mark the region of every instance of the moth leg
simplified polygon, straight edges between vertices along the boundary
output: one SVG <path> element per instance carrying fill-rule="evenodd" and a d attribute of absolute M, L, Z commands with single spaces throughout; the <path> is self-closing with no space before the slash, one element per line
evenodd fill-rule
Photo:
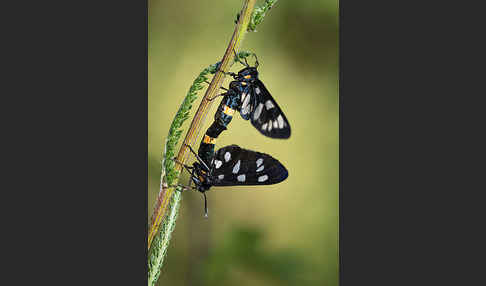
<path fill-rule="evenodd" d="M 179 164 L 187 168 L 192 170 L 194 167 L 192 166 L 187 165 L 178 160 L 174 157 L 175 158 L 170 158 L 170 160 L 174 161 L 174 162 Z"/>
<path fill-rule="evenodd" d="M 171 158 L 169 159 L 181 165 L 185 168 L 188 173 L 193 173 L 194 169 L 194 167 L 192 166 L 187 165 L 181 162 L 175 158 Z"/>
<path fill-rule="evenodd" d="M 188 188 L 189 187 L 191 187 L 193 180 L 192 179 L 194 176 L 195 169 L 193 168 L 192 172 L 191 173 L 191 178 L 189 182 Z"/>
<path fill-rule="evenodd" d="M 221 69 L 221 65 L 219 65 L 218 70 L 219 71 L 225 75 L 229 75 L 233 77 L 235 77 L 238 75 L 232 72 L 226 72 Z"/>
<path fill-rule="evenodd" d="M 184 142 L 184 146 L 188 147 L 192 153 L 196 156 L 198 155 L 194 152 L 194 151 L 191 146 L 185 143 Z"/>
<path fill-rule="evenodd" d="M 229 90 L 221 86 L 220 88 L 226 91 L 227 91 Z M 210 82 L 206 80 L 205 80 L 204 82 L 208 84 L 209 86 Z"/>
<path fill-rule="evenodd" d="M 222 89 L 226 91 L 230 91 L 229 90 L 221 86 L 220 89 Z M 210 82 L 206 80 L 204 82 L 208 84 L 209 86 L 210 84 Z M 210 101 L 212 100 L 211 98 Z"/>
<path fill-rule="evenodd" d="M 183 144 L 190 149 L 190 150 L 201 164 L 203 164 L 207 171 L 209 171 L 210 170 L 208 166 L 206 164 L 199 156 L 192 148 L 190 145 L 186 144 Z"/>
<path fill-rule="evenodd" d="M 221 94 L 220 94 L 213 97 L 209 99 L 208 100 L 208 101 L 212 101 L 218 97 L 223 96 L 224 96 L 227 94 L 225 93 Z M 228 90 L 222 87 L 221 88 L 226 90 L 226 91 Z"/>
<path fill-rule="evenodd" d="M 182 189 L 187 191 L 191 190 L 195 191 L 193 190 L 196 190 L 196 187 L 193 187 L 189 185 L 187 186 L 181 185 L 179 186 L 183 188 Z M 192 183 L 192 180 L 191 181 Z"/>
<path fill-rule="evenodd" d="M 173 185 L 168 187 L 179 187 L 183 189 L 184 191 L 191 190 L 195 190 L 195 187 L 191 187 L 190 185 L 186 186 L 181 184 L 176 184 L 178 185 Z"/>
<path fill-rule="evenodd" d="M 234 79 L 237 75 L 238 74 L 231 72 L 225 72 L 221 70 L 221 72 L 225 75 L 229 75 L 233 77 Z"/>

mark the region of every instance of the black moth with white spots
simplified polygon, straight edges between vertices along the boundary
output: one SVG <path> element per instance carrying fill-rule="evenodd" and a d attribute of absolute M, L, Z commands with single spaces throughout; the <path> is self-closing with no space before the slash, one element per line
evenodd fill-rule
<path fill-rule="evenodd" d="M 243 94 L 241 100 L 242 104 L 240 112 L 242 118 L 246 120 L 250 119 L 253 126 L 264 135 L 269 137 L 285 139 L 290 137 L 291 131 L 289 123 L 286 117 L 271 95 L 264 85 L 259 79 L 256 79 L 250 84 L 249 93 Z"/>
<path fill-rule="evenodd" d="M 217 150 L 208 170 L 204 165 L 199 162 L 195 162 L 192 179 L 196 186 L 198 191 L 203 193 L 213 186 L 261 185 L 267 185 L 276 184 L 285 180 L 288 176 L 288 171 L 281 163 L 270 155 L 250 150 L 244 149 L 236 145 L 230 145 Z"/>
<path fill-rule="evenodd" d="M 259 64 L 257 58 L 255 67 L 249 66 L 245 59 L 245 63 L 238 61 L 242 64 L 246 66 L 236 74 L 231 72 L 230 75 L 236 80 L 230 83 L 230 88 L 229 93 L 241 95 L 240 107 L 239 110 L 243 119 L 250 120 L 253 126 L 263 135 L 273 138 L 285 139 L 290 137 L 291 133 L 290 125 L 286 117 L 263 83 L 258 77 L 259 74 L 257 68 Z"/>

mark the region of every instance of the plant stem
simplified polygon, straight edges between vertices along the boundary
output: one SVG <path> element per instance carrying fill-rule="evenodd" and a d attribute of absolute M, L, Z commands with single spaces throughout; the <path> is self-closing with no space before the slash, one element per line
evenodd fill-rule
<path fill-rule="evenodd" d="M 213 78 L 192 121 L 176 159 L 180 162 L 185 163 L 190 155 L 187 145 L 193 145 L 209 111 L 212 103 L 209 99 L 214 97 L 219 90 L 224 80 L 224 72 L 227 72 L 230 62 L 234 55 L 238 50 L 242 40 L 247 30 L 256 0 L 245 0 L 240 15 L 230 42 L 221 61 L 220 67 Z M 175 197 L 179 199 L 172 200 L 175 188 L 161 182 L 161 190 L 157 200 L 158 202 L 153 214 L 148 237 L 148 248 L 150 248 L 162 220 L 165 218 L 163 232 L 160 236 L 162 239 L 161 244 L 163 249 L 157 251 L 159 257 L 148 259 L 157 262 L 149 270 L 149 282 L 155 283 L 160 269 L 155 269 L 162 266 L 163 261 L 177 215 L 177 211 L 180 203 L 180 193 Z M 175 169 L 177 177 L 171 185 L 176 184 L 182 168 L 182 164 L 175 164 Z M 163 163 L 162 168 L 166 168 Z"/>
<path fill-rule="evenodd" d="M 168 196 L 160 196 L 168 190 L 167 186 L 173 186 L 177 183 L 180 172 L 175 170 L 175 162 L 169 159 L 175 157 L 175 150 L 183 131 L 182 125 L 189 117 L 190 110 L 193 102 L 197 99 L 197 92 L 204 88 L 203 84 L 208 78 L 209 74 L 214 74 L 217 70 L 218 64 L 214 64 L 204 69 L 194 81 L 187 93 L 171 124 L 165 144 L 164 151 L 162 158 L 161 181 L 159 197 L 151 221 L 151 226 L 156 225 L 157 219 L 162 217 L 156 217 L 162 205 L 160 200 L 169 198 Z M 182 189 L 179 187 L 170 198 L 170 204 L 167 206 L 168 214 L 162 222 L 161 229 L 153 238 L 152 246 L 149 253 L 148 260 L 148 275 L 150 283 L 155 283 L 162 267 L 170 239 L 171 234 L 174 229 L 180 203 Z"/>
<path fill-rule="evenodd" d="M 198 134 L 205 120 L 205 118 L 210 108 L 212 103 L 209 99 L 214 97 L 218 91 L 219 91 L 224 79 L 224 72 L 227 72 L 230 61 L 233 57 L 235 52 L 237 53 L 241 42 L 246 32 L 256 0 L 245 0 L 242 10 L 240 19 L 237 24 L 231 40 L 222 59 L 220 69 L 213 78 L 192 121 L 178 155 L 177 159 L 182 162 L 186 161 L 189 155 L 189 151 L 185 144 L 190 145 L 194 144 Z M 183 167 L 179 164 L 175 167 L 180 171 Z"/>
<path fill-rule="evenodd" d="M 175 227 L 175 223 L 177 218 L 180 205 L 180 201 L 182 196 L 180 191 L 175 191 L 171 198 L 171 201 L 168 208 L 168 212 L 167 216 L 162 225 L 161 230 L 161 236 L 156 236 L 153 244 L 154 248 L 152 253 L 156 253 L 154 259 L 149 263 L 148 284 L 152 286 L 157 282 L 165 256 L 166 255 L 172 233 Z"/>

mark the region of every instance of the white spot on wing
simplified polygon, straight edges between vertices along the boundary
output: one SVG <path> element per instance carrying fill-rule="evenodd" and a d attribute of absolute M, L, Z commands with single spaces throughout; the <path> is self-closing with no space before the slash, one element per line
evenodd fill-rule
<path fill-rule="evenodd" d="M 284 126 L 284 121 L 282 115 L 279 115 L 277 118 L 279 128 L 283 128 Z"/>
<path fill-rule="evenodd" d="M 256 172 L 260 172 L 264 170 L 264 165 L 263 165 L 257 169 Z"/>
<path fill-rule="evenodd" d="M 260 94 L 260 90 L 257 86 L 255 89 L 256 94 Z"/>
<path fill-rule="evenodd" d="M 263 176 L 258 177 L 258 182 L 263 182 L 267 180 L 268 178 L 268 176 L 267 175 L 263 175 Z"/>
<path fill-rule="evenodd" d="M 272 129 L 272 123 L 271 119 L 268 123 L 268 131 L 271 131 Z"/>
<path fill-rule="evenodd" d="M 237 179 L 239 182 L 243 182 L 247 179 L 246 178 L 245 174 L 241 174 L 243 175 L 239 175 L 237 178 Z"/>
<path fill-rule="evenodd" d="M 258 167 L 263 163 L 263 159 L 261 158 L 259 158 L 256 162 L 257 167 Z"/>
<path fill-rule="evenodd" d="M 268 123 L 264 123 L 261 128 L 262 130 L 266 130 L 267 124 Z"/>
<path fill-rule="evenodd" d="M 228 162 L 231 158 L 231 154 L 228 152 L 226 152 L 224 156 L 225 162 Z"/>
<path fill-rule="evenodd" d="M 271 100 L 267 100 L 265 104 L 267 110 L 271 109 L 271 108 L 275 107 Z"/>
<path fill-rule="evenodd" d="M 222 180 L 223 178 L 224 180 L 224 175 L 222 174 L 218 176 L 218 179 Z"/>
<path fill-rule="evenodd" d="M 222 164 L 222 161 L 216 160 L 215 161 L 215 166 L 217 170 Z"/>
<path fill-rule="evenodd" d="M 244 114 L 248 114 L 250 110 L 250 104 L 249 106 L 250 96 L 246 96 L 244 99 L 244 100 L 242 104 L 242 113 Z"/>
<path fill-rule="evenodd" d="M 247 94 L 245 93 L 243 93 L 241 99 L 241 101 L 242 105 L 245 99 Z"/>
<path fill-rule="evenodd" d="M 277 120 L 274 120 L 273 123 L 273 128 L 278 128 L 278 124 Z"/>
<path fill-rule="evenodd" d="M 254 113 L 253 118 L 255 120 L 257 120 L 259 117 L 263 108 L 263 104 L 261 102 L 257 107 Z"/>
<path fill-rule="evenodd" d="M 240 161 L 239 159 L 233 168 L 233 174 L 237 174 L 240 168 L 241 159 Z"/>

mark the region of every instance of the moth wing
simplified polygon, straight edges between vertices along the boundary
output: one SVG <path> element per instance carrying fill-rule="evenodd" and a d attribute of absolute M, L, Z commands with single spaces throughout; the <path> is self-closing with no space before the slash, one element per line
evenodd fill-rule
<path fill-rule="evenodd" d="M 255 103 L 250 116 L 252 125 L 261 133 L 267 137 L 285 139 L 290 137 L 291 133 L 290 125 L 286 117 L 274 99 L 261 81 L 257 79 L 255 84 L 251 90 L 251 94 L 255 99 Z"/>
<path fill-rule="evenodd" d="M 216 153 L 211 168 L 211 175 L 212 185 L 217 186 L 255 185 L 267 185 L 276 184 L 285 180 L 288 176 L 288 171 L 278 160 L 267 154 L 245 149 L 235 145 L 232 145 L 221 148 Z"/>
<path fill-rule="evenodd" d="M 243 89 L 241 96 L 241 104 L 240 113 L 241 117 L 245 120 L 249 120 L 253 109 L 255 99 L 251 92 L 251 88 L 248 86 L 244 88 Z"/>

